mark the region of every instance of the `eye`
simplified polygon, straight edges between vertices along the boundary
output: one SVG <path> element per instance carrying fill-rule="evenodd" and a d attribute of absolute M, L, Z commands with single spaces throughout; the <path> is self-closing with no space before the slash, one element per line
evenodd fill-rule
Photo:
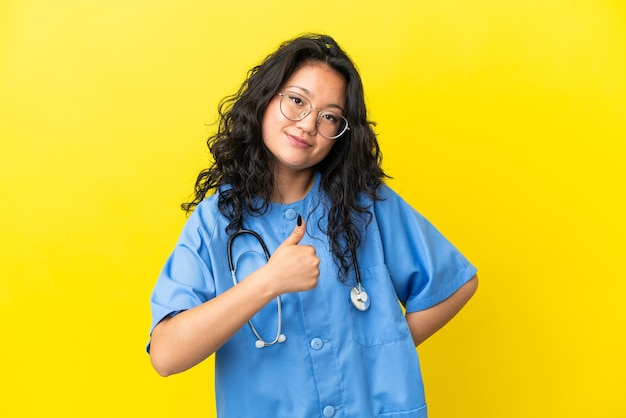
<path fill-rule="evenodd" d="M 337 115 L 334 114 L 334 113 L 326 111 L 327 112 L 323 112 L 323 114 L 321 116 L 323 120 L 329 122 L 333 124 L 338 124 L 341 118 Z"/>
<path fill-rule="evenodd" d="M 293 94 L 289 94 L 288 96 L 292 103 L 298 106 L 303 106 L 305 105 L 305 101 L 299 96 Z"/>

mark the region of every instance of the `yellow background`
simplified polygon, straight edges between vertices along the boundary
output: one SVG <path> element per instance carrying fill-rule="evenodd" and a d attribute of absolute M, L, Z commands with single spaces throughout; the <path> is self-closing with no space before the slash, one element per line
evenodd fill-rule
<path fill-rule="evenodd" d="M 164 380 L 155 374 L 144 351 L 150 319 L 148 300 L 154 281 L 186 218 L 177 206 L 190 194 L 196 173 L 208 164 L 205 142 L 220 99 L 238 88 L 248 69 L 285 40 L 305 31 L 329 32 L 345 47 L 360 68 L 392 185 L 436 225 L 480 268 L 481 286 L 476 296 L 456 319 L 419 349 L 432 418 L 482 417 L 626 417 L 626 325 L 624 165 L 626 161 L 626 4 L 621 0 L 465 0 L 374 2 L 355 0 L 329 3 L 264 1 L 1 0 L 0 5 L 0 357 L 0 417 L 85 416 L 213 416 L 212 362 Z"/>

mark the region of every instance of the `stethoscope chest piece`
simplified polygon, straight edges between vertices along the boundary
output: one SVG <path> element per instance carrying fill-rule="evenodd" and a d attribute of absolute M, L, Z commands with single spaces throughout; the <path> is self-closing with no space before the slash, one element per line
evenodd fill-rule
<path fill-rule="evenodd" d="M 361 311 L 365 311 L 369 309 L 370 305 L 370 300 L 368 295 L 364 288 L 361 286 L 359 287 L 353 287 L 350 292 L 350 298 L 352 303 L 357 310 Z"/>

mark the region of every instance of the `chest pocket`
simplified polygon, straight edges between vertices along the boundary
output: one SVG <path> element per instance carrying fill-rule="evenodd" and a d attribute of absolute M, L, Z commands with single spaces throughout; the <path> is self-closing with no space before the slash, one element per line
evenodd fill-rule
<path fill-rule="evenodd" d="M 345 298 L 349 308 L 354 339 L 359 344 L 366 347 L 385 344 L 403 340 L 409 337 L 410 331 L 390 278 L 386 265 L 379 265 L 371 268 L 360 270 L 362 285 L 367 292 L 371 302 L 369 309 L 365 311 L 359 311 L 352 304 L 350 297 L 351 286 L 345 286 Z"/>

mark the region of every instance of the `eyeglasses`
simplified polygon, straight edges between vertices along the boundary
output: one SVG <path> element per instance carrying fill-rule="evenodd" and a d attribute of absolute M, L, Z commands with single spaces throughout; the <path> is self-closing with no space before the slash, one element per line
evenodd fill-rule
<path fill-rule="evenodd" d="M 288 119 L 294 121 L 302 120 L 309 115 L 314 107 L 308 99 L 297 93 L 288 91 L 283 93 L 277 93 L 280 97 L 280 112 Z M 316 124 L 318 133 L 328 139 L 337 139 L 346 132 L 349 128 L 347 119 L 343 116 L 333 111 L 327 109 L 323 110 L 319 110 Z"/>

